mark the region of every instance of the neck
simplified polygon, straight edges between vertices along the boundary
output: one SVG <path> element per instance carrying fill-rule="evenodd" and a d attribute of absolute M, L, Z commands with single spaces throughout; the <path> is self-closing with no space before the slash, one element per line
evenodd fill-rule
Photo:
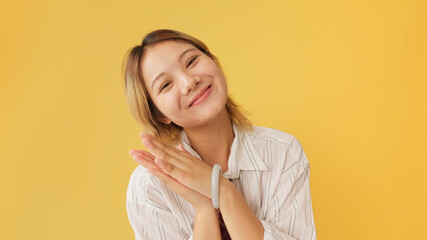
<path fill-rule="evenodd" d="M 184 129 L 185 132 L 190 141 L 192 147 L 200 156 L 203 160 L 212 166 L 217 163 L 221 165 L 223 172 L 227 171 L 228 167 L 228 158 L 230 154 L 231 146 L 234 138 L 234 134 L 232 126 L 231 120 L 228 115 L 226 108 L 224 109 L 215 120 L 211 121 L 204 125 L 189 129 Z"/>

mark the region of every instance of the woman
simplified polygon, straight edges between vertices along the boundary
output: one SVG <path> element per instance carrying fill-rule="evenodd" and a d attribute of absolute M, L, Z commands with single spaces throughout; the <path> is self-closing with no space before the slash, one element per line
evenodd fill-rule
<path fill-rule="evenodd" d="M 202 42 L 186 34 L 170 30 L 158 30 L 148 34 L 140 45 L 131 49 L 124 62 L 124 75 L 126 96 L 132 113 L 145 130 L 141 135 L 143 145 L 150 151 L 131 150 L 130 154 L 140 164 L 132 174 L 127 192 L 127 210 L 130 222 L 135 232 L 136 239 L 238 239 L 316 239 L 309 185 L 309 164 L 299 142 L 292 136 L 277 130 L 252 126 L 250 122 L 242 113 L 238 105 L 228 96 L 227 83 L 218 61 Z M 224 175 L 218 175 L 221 168 Z"/>

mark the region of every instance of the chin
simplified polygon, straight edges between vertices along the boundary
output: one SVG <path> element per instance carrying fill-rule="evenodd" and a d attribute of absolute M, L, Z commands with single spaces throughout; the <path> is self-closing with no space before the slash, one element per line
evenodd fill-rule
<path fill-rule="evenodd" d="M 221 114 L 224 110 L 226 111 L 225 107 L 225 103 L 223 106 L 213 107 L 211 107 L 202 112 L 196 113 L 195 113 L 184 122 L 181 122 L 181 124 L 176 124 L 184 128 L 193 128 L 208 124 L 213 121 L 217 121 Z"/>

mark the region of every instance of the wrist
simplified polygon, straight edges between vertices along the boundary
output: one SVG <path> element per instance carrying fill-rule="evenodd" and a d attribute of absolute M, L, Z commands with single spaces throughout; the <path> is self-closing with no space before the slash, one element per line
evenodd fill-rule
<path fill-rule="evenodd" d="M 219 220 L 218 211 L 213 208 L 211 202 L 209 202 L 208 206 L 197 208 L 194 221 L 193 239 L 221 239 L 221 234 L 219 226 Z"/>
<path fill-rule="evenodd" d="M 220 178 L 220 199 L 221 213 L 223 217 L 224 221 L 228 221 L 227 226 L 229 233 L 237 239 L 263 239 L 264 229 L 263 224 L 251 210 L 245 199 L 238 189 L 234 185 L 233 183 L 224 177 Z"/>
<path fill-rule="evenodd" d="M 197 214 L 198 213 L 203 213 L 215 211 L 213 212 L 217 211 L 213 208 L 212 203 L 210 198 L 205 197 L 202 201 L 198 201 L 197 204 L 192 204 Z"/>
<path fill-rule="evenodd" d="M 219 212 L 215 209 L 213 207 L 210 201 L 209 202 L 205 204 L 201 204 L 196 206 L 195 207 L 196 216 L 204 218 L 210 216 L 219 214 L 217 213 Z"/>
<path fill-rule="evenodd" d="M 223 176 L 220 176 L 219 183 L 219 200 L 221 209 L 230 207 L 234 202 L 236 191 L 238 192 L 232 182 Z"/>

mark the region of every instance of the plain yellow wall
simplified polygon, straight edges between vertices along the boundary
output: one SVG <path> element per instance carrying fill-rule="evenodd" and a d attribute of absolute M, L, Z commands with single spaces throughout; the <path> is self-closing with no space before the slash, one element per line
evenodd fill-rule
<path fill-rule="evenodd" d="M 130 239 L 134 237 L 125 211 L 125 194 L 130 174 L 137 165 L 128 154 L 128 149 L 141 147 L 138 135 L 140 128 L 129 113 L 122 90 L 121 63 L 126 50 L 139 43 L 146 33 L 157 28 L 173 28 L 193 35 L 204 41 L 219 58 L 225 70 L 231 95 L 249 111 L 255 124 L 276 128 L 294 135 L 300 140 L 311 164 L 311 186 L 314 217 L 319 239 L 426 239 L 425 224 L 427 193 L 426 160 L 427 124 L 427 6 L 425 0 L 377 1 L 208 1 L 34 1 L 3 1 L 0 5 L 0 124 L 0 239 Z"/>

